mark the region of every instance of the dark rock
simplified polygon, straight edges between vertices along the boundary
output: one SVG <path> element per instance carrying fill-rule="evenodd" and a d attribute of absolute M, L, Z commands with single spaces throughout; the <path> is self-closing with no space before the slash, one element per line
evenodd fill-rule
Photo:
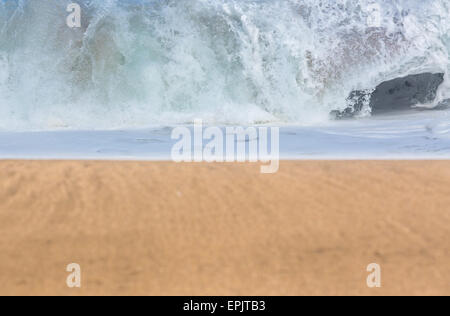
<path fill-rule="evenodd" d="M 418 104 L 423 104 L 432 102 L 436 97 L 438 88 L 444 81 L 444 73 L 439 73 L 435 74 L 429 73 L 422 73 L 424 74 L 413 75 L 388 81 L 382 83 L 373 90 L 359 90 L 351 92 L 347 100 L 348 107 L 342 111 L 331 111 L 332 118 L 341 119 L 350 118 L 359 114 L 363 110 L 365 105 L 370 106 L 372 115 L 380 114 L 395 111 L 400 111 L 409 109 Z"/>
<path fill-rule="evenodd" d="M 347 99 L 347 107 L 345 110 L 341 111 L 336 110 L 331 112 L 330 114 L 333 118 L 340 119 L 348 119 L 352 118 L 360 113 L 363 109 L 365 105 L 370 106 L 371 97 L 374 90 L 358 90 L 356 91 L 352 91 Z"/>

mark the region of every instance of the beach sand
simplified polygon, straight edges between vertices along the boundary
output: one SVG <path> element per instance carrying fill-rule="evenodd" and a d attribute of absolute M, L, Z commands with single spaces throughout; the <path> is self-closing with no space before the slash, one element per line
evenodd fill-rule
<path fill-rule="evenodd" d="M 258 164 L 177 164 L 168 162 L 1 161 L 0 169 L 0 295 L 135 295 L 401 295 L 450 295 L 450 161 L 302 161 L 294 162 L 282 161 L 278 174 L 260 174 Z M 82 288 L 69 289 L 66 285 L 66 266 L 73 262 L 81 265 Z M 382 288 L 368 288 L 366 268 L 371 262 L 381 265 Z"/>

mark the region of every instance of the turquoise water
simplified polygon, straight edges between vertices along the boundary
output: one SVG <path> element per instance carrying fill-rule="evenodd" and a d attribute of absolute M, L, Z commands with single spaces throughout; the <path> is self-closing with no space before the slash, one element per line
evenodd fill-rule
<path fill-rule="evenodd" d="M 339 1 L 331 0 L 159 0 L 120 1 L 106 0 L 76 1 L 82 6 L 82 28 L 72 29 L 66 26 L 68 0 L 3 0 L 0 4 L 0 131 L 132 129 L 163 125 L 186 124 L 199 117 L 209 124 L 227 125 L 275 124 L 303 126 L 313 126 L 328 123 L 330 110 L 345 107 L 345 99 L 353 89 L 370 89 L 383 81 L 410 74 L 428 71 L 446 73 L 446 83 L 439 92 L 441 99 L 449 96 L 448 82 L 450 34 L 450 4 L 443 0 L 371 0 Z M 381 8 L 379 26 L 368 23 L 371 13 L 367 9 L 374 3 Z"/>

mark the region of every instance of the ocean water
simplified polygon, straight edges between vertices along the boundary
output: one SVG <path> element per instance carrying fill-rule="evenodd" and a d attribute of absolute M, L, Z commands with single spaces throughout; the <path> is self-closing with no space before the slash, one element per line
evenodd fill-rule
<path fill-rule="evenodd" d="M 384 81 L 407 75 L 429 72 L 445 73 L 445 80 L 432 107 L 442 100 L 450 97 L 450 3 L 446 0 L 126 0 L 0 0 L 0 158 L 141 157 L 165 157 L 167 150 L 157 144 L 171 144 L 158 136 L 169 127 L 181 124 L 189 125 L 197 118 L 210 125 L 259 125 L 282 126 L 281 151 L 289 158 L 318 157 L 449 157 L 448 112 L 421 112 L 374 118 L 368 112 L 364 118 L 340 122 L 330 121 L 329 111 L 346 108 L 346 97 L 354 89 L 370 89 Z M 82 10 L 82 27 L 73 29 L 66 25 L 67 5 L 72 2 L 80 3 Z M 374 22 L 373 7 L 382 9 Z M 133 139 L 152 139 L 156 141 L 133 141 Z"/>
<path fill-rule="evenodd" d="M 400 116 L 388 116 L 376 119 L 368 118 L 343 122 L 330 122 L 322 125 L 306 126 L 281 126 L 280 131 L 279 147 L 280 159 L 305 160 L 314 159 L 450 159 L 450 112 L 422 112 L 405 114 Z M 172 126 L 141 129 L 105 130 L 80 130 L 17 132 L 0 132 L 0 159 L 109 159 L 132 160 L 171 160 L 171 150 L 177 141 L 171 138 Z"/>

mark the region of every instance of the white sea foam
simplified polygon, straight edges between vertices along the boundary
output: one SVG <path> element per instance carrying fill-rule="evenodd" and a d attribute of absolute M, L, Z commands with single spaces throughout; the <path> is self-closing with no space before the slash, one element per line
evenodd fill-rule
<path fill-rule="evenodd" d="M 311 125 L 327 121 L 330 110 L 345 107 L 345 99 L 353 89 L 369 89 L 386 80 L 427 71 L 446 73 L 446 83 L 440 88 L 440 100 L 449 96 L 450 3 L 446 0 L 219 0 L 78 0 L 82 7 L 82 29 L 70 29 L 65 25 L 69 0 L 2 0 L 0 4 L 0 130 L 99 129 L 140 128 L 152 125 L 187 123 L 198 117 L 211 124 L 250 124 L 265 123 Z M 366 9 L 373 3 L 381 5 L 380 28 L 367 23 L 370 14 Z"/>
<path fill-rule="evenodd" d="M 330 121 L 317 126 L 284 126 L 280 128 L 279 155 L 280 160 L 289 159 L 450 159 L 450 111 L 428 111 L 399 115 L 334 122 Z M 178 140 L 171 139 L 172 128 L 167 128 L 103 131 L 80 131 L 0 132 L 0 159 L 95 159 L 172 160 L 171 152 Z M 224 134 L 226 127 L 221 127 Z M 283 168 L 282 161 L 279 168 Z M 235 146 L 239 144 L 236 139 Z M 193 126 L 187 126 L 192 130 Z M 204 143 L 204 149 L 208 143 Z"/>

